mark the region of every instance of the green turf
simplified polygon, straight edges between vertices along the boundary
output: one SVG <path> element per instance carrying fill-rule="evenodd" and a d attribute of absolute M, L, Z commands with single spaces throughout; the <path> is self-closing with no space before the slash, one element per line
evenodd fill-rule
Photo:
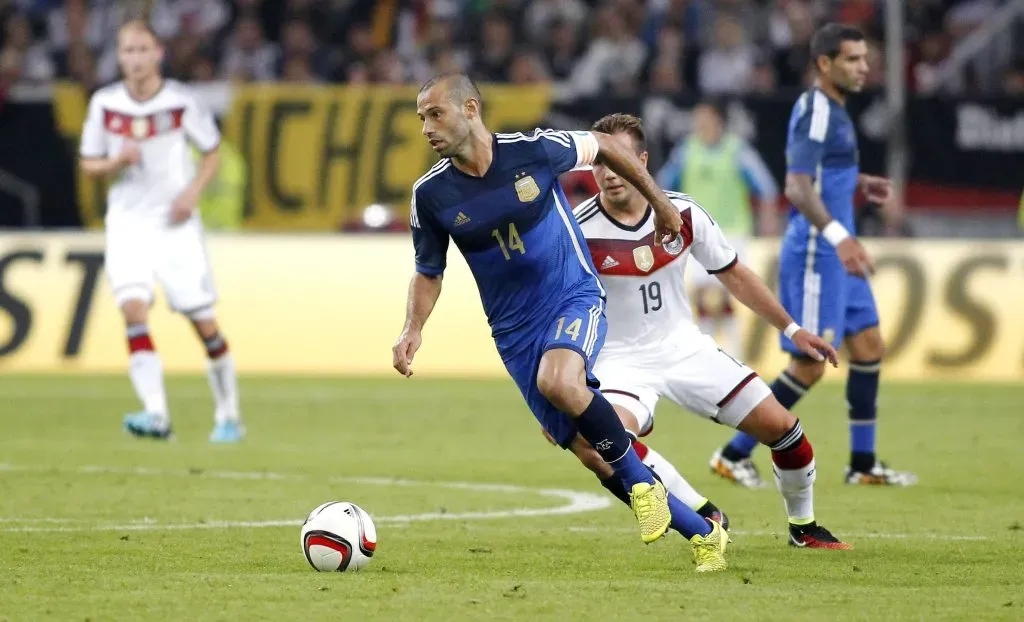
<path fill-rule="evenodd" d="M 136 405 L 126 378 L 0 377 L 0 620 L 439 620 L 922 619 L 1024 619 L 1024 502 L 1020 479 L 1024 470 L 1024 387 L 886 384 L 880 402 L 882 456 L 921 475 L 916 489 L 853 489 L 840 484 L 847 443 L 841 385 L 821 386 L 797 408 L 818 454 L 817 511 L 821 522 L 856 545 L 851 552 L 796 551 L 786 547 L 781 503 L 773 489 L 750 493 L 711 478 L 705 460 L 727 431 L 663 405 L 651 442 L 733 518 L 736 533 L 724 575 L 695 577 L 688 547 L 677 536 L 643 547 L 629 512 L 621 506 L 572 515 L 397 523 L 381 521 L 379 551 L 366 572 L 323 575 L 310 570 L 299 550 L 298 527 L 217 527 L 216 521 L 301 520 L 316 504 L 335 499 L 354 500 L 376 516 L 497 511 L 558 506 L 566 501 L 534 492 L 540 487 L 604 493 L 570 456 L 547 445 L 510 382 L 451 381 L 246 379 L 241 389 L 250 436 L 242 446 L 209 446 L 210 400 L 203 378 L 172 379 L 168 385 L 178 439 L 170 443 L 132 440 L 119 431 L 120 416 Z M 444 487 L 443 482 L 512 484 L 528 488 L 514 493 Z M 403 478 L 418 482 L 400 486 L 353 481 L 359 477 Z"/>

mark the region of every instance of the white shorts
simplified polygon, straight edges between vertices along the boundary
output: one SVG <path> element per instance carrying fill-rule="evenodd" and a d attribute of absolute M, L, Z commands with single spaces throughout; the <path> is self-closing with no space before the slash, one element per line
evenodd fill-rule
<path fill-rule="evenodd" d="M 620 405 L 634 414 L 639 425 L 640 437 L 649 434 L 653 428 L 655 407 L 659 398 L 663 397 L 701 416 L 734 428 L 759 404 L 772 394 L 770 388 L 752 369 L 723 352 L 711 337 L 703 335 L 698 349 L 682 357 L 674 357 L 670 351 L 663 359 L 655 360 L 649 358 L 638 363 L 634 356 L 601 353 L 593 371 L 600 382 L 602 394 L 614 405 Z"/>
<path fill-rule="evenodd" d="M 201 222 L 196 216 L 181 225 L 168 227 L 127 220 L 108 222 L 106 236 L 105 270 L 118 307 L 130 300 L 141 300 L 151 304 L 155 298 L 154 289 L 157 282 L 161 285 L 172 309 L 190 316 L 208 313 L 216 301 L 217 297 L 206 253 Z"/>
<path fill-rule="evenodd" d="M 724 289 L 724 286 L 715 275 L 708 273 L 701 264 L 694 259 L 687 262 L 688 278 L 694 288 L 717 288 Z M 747 238 L 740 236 L 728 236 L 727 240 L 736 252 L 740 262 L 745 261 L 746 257 Z"/>

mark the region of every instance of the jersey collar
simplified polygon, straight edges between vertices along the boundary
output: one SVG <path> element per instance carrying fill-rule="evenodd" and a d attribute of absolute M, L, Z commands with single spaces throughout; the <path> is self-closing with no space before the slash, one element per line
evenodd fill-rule
<path fill-rule="evenodd" d="M 596 198 L 596 204 L 601 213 L 615 226 L 623 230 L 631 232 L 636 232 L 643 228 L 651 216 L 652 212 L 652 208 L 649 203 L 643 216 L 637 224 L 631 226 L 622 223 L 615 218 L 606 210 L 601 201 L 599 193 Z"/>

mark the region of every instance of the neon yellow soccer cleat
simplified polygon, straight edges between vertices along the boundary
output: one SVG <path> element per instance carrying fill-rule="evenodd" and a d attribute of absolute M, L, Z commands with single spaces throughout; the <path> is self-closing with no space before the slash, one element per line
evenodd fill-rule
<path fill-rule="evenodd" d="M 727 564 L 724 554 L 729 540 L 727 532 L 716 521 L 709 521 L 712 525 L 712 532 L 706 536 L 694 535 L 690 540 L 696 565 L 696 573 L 702 573 L 718 572 L 726 570 Z"/>
<path fill-rule="evenodd" d="M 630 493 L 631 507 L 640 525 L 641 537 L 645 545 L 653 542 L 664 535 L 669 528 L 671 517 L 667 499 L 667 493 L 663 484 L 658 480 L 653 485 L 646 483 L 639 483 L 634 485 Z"/>

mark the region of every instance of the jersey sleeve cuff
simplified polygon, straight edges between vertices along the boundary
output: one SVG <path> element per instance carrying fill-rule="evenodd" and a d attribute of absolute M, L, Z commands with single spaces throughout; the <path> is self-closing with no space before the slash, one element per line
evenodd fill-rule
<path fill-rule="evenodd" d="M 592 165 L 596 159 L 599 149 L 597 140 L 593 133 L 588 131 L 575 131 L 570 133 L 576 148 L 577 157 L 576 168 Z"/>
<path fill-rule="evenodd" d="M 444 271 L 445 267 L 439 267 L 429 266 L 417 263 L 416 268 L 417 273 L 422 274 L 429 277 L 437 277 L 442 275 Z"/>
<path fill-rule="evenodd" d="M 710 274 L 716 274 L 724 272 L 734 267 L 738 262 L 738 255 L 734 255 L 733 259 L 723 267 L 717 269 L 705 270 Z"/>

